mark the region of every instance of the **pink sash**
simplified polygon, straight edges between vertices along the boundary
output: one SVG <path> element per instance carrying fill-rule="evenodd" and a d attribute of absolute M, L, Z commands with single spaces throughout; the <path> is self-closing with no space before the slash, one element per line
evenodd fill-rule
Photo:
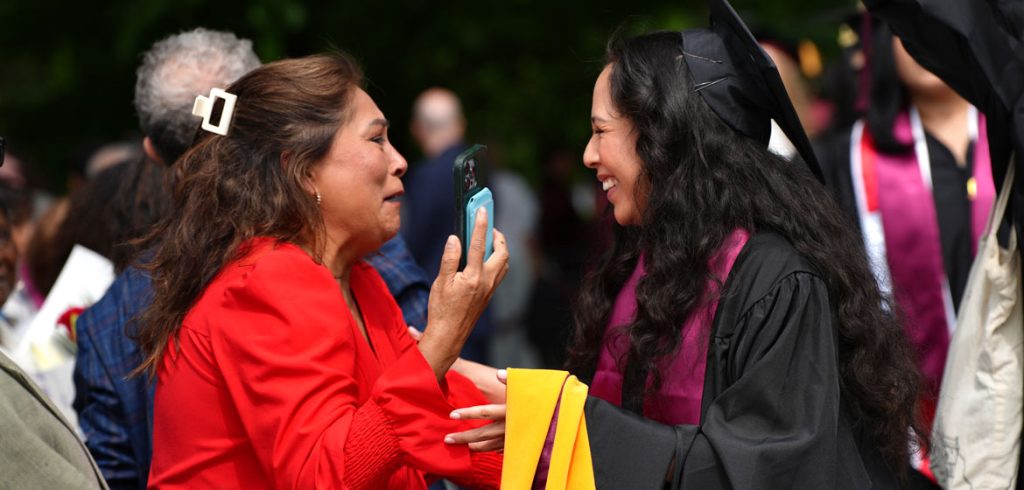
<path fill-rule="evenodd" d="M 686 424 L 695 425 L 699 423 L 706 365 L 708 341 L 718 302 L 719 287 L 717 282 L 709 280 L 704 301 L 683 324 L 683 336 L 678 352 L 665 361 L 661 388 L 655 393 L 649 393 L 644 400 L 643 416 L 670 425 Z M 628 353 L 629 341 L 627 328 L 636 317 L 636 288 L 644 273 L 644 260 L 641 256 L 633 273 L 617 296 L 603 342 L 601 354 L 589 394 L 621 407 L 624 361 Z M 737 229 L 729 236 L 709 264 L 712 273 L 724 285 L 738 255 L 750 237 L 748 231 Z"/>
<path fill-rule="evenodd" d="M 872 137 L 860 122 L 855 126 L 851 141 L 851 170 L 863 234 L 873 268 L 883 290 L 891 294 L 904 313 L 907 334 L 919 357 L 919 366 L 930 388 L 937 392 L 945 365 L 950 336 L 956 320 L 942 256 L 939 226 L 931 188 L 930 164 L 923 130 L 915 113 L 901 113 L 894 122 L 894 134 L 898 141 L 914 145 L 915 153 L 905 155 L 889 155 L 876 151 Z M 977 131 L 971 129 L 974 142 L 973 176 L 977 191 L 972 205 L 972 230 L 974 249 L 983 232 L 994 194 L 984 116 L 977 114 Z"/>

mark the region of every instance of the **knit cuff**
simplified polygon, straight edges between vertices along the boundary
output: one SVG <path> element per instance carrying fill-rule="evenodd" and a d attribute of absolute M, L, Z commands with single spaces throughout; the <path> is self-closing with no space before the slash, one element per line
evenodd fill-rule
<path fill-rule="evenodd" d="M 402 465 L 402 454 L 399 444 L 399 440 L 392 427 L 391 423 L 383 409 L 372 400 L 368 400 L 355 412 L 351 426 L 355 429 L 349 433 L 344 447 L 345 457 L 345 478 L 348 488 L 381 488 L 386 485 L 387 480 L 396 469 Z"/>

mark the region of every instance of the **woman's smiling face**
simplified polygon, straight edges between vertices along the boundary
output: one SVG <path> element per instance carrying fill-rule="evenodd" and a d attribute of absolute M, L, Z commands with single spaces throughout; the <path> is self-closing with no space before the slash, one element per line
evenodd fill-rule
<path fill-rule="evenodd" d="M 641 172 L 641 160 L 636 151 L 637 136 L 633 124 L 628 118 L 621 116 L 615 108 L 611 97 L 610 76 L 613 65 L 607 65 L 598 77 L 594 89 L 591 116 L 592 136 L 587 145 L 583 157 L 584 166 L 595 170 L 609 201 L 612 205 L 615 219 L 622 226 L 638 225 L 641 221 L 642 211 L 637 191 Z"/>

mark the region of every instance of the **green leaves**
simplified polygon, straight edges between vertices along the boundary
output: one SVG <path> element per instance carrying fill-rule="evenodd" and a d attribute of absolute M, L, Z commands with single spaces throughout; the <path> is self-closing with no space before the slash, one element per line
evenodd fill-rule
<path fill-rule="evenodd" d="M 430 86 L 442 84 L 461 95 L 469 124 L 469 140 L 489 143 L 494 158 L 536 180 L 547 152 L 561 148 L 580 155 L 589 135 L 590 95 L 608 37 L 624 23 L 650 29 L 677 29 L 704 23 L 703 2 L 598 0 L 573 2 L 516 0 L 501 2 L 417 0 L 364 2 L 275 0 L 208 2 L 200 0 L 107 0 L 103 3 L 50 0 L 0 0 L 0 116 L 0 134 L 10 138 L 9 150 L 33 163 L 51 187 L 62 188 L 69 158 L 77 147 L 121 139 L 138 127 L 131 103 L 140 55 L 156 41 L 170 34 L 200 26 L 228 30 L 251 40 L 264 62 L 339 48 L 354 54 L 364 65 L 370 83 L 368 89 L 392 121 L 392 139 L 411 162 L 420 155 L 407 132 L 410 107 L 417 93 Z M 836 37 L 834 27 L 811 24 L 812 13 L 848 2 L 832 0 L 790 0 L 786 2 L 735 1 L 738 10 L 797 38 L 808 32 L 827 43 Z"/>

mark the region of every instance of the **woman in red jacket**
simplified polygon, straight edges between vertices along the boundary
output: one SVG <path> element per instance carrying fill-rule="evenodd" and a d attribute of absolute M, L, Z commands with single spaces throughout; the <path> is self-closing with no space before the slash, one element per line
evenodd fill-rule
<path fill-rule="evenodd" d="M 429 323 L 418 345 L 410 338 L 399 310 L 378 274 L 361 260 L 398 232 L 405 159 L 388 142 L 386 118 L 360 86 L 361 72 L 346 55 L 322 55 L 268 64 L 243 77 L 225 91 L 198 98 L 194 112 L 205 119 L 191 149 L 175 164 L 174 203 L 176 210 L 143 241 L 155 251 L 149 266 L 153 275 L 154 301 L 142 316 L 139 342 L 147 356 L 140 370 L 156 377 L 153 458 L 149 483 L 152 488 L 425 488 L 425 474 L 438 475 L 471 487 L 497 487 L 501 456 L 471 452 L 466 445 L 445 445 L 445 435 L 474 425 L 447 417 L 453 408 L 485 401 L 469 380 L 448 371 L 475 322 L 506 270 L 508 254 L 501 234 L 495 230 L 494 253 L 485 263 L 482 235 L 474 233 L 465 271 L 457 271 L 461 247 L 452 236 L 430 295 Z M 477 216 L 477 230 L 488 217 Z"/>

